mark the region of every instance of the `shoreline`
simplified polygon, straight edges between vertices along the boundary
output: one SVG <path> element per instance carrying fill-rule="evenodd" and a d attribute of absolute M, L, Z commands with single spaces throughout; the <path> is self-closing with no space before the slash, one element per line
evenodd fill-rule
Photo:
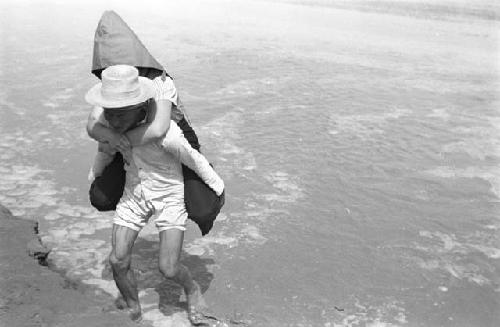
<path fill-rule="evenodd" d="M 127 316 L 116 309 L 106 310 L 114 302 L 111 297 L 81 283 L 68 280 L 59 272 L 50 267 L 45 260 L 49 251 L 42 245 L 37 234 L 37 222 L 12 215 L 11 211 L 0 204 L 0 257 L 3 263 L 9 263 L 0 265 L 0 323 L 5 326 L 62 326 L 66 327 L 103 326 L 138 326 L 133 322 Z M 149 326 L 143 322 L 141 326 Z"/>
<path fill-rule="evenodd" d="M 65 286 L 100 295 L 107 306 L 118 295 L 108 262 L 113 212 L 99 212 L 89 206 L 87 172 L 96 146 L 83 129 L 90 109 L 82 96 L 97 80 L 89 73 L 93 36 L 103 9 L 113 9 L 127 22 L 151 53 L 172 74 L 204 151 L 225 181 L 229 197 L 212 233 L 202 238 L 196 226 L 188 227 L 181 258 L 201 286 L 209 309 L 218 317 L 251 321 L 253 326 L 358 325 L 500 326 L 500 296 L 499 146 L 498 75 L 497 21 L 446 15 L 449 11 L 426 5 L 431 0 L 415 0 L 396 5 L 394 1 L 379 1 L 381 13 L 309 6 L 326 0 L 282 0 L 305 3 L 300 6 L 271 1 L 225 0 L 159 4 L 155 11 L 121 2 L 110 4 L 95 1 L 79 6 L 54 0 L 37 7 L 10 1 L 2 15 L 7 27 L 5 76 L 17 76 L 0 95 L 3 106 L 0 123 L 0 200 L 15 216 L 38 220 L 43 244 L 54 246 L 48 257 L 49 267 L 67 281 Z M 186 321 L 186 298 L 178 285 L 163 278 L 158 269 L 158 231 L 150 223 L 134 245 L 133 267 L 137 273 L 144 321 L 155 326 L 177 326 Z M 500 8 L 490 0 L 474 0 L 465 10 L 472 13 L 480 4 Z M 435 1 L 439 7 L 451 0 Z"/>

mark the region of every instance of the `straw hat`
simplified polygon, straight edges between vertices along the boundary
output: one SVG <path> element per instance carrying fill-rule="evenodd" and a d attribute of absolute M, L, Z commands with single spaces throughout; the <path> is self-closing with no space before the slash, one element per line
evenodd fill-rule
<path fill-rule="evenodd" d="M 119 108 L 138 104 L 147 100 L 155 95 L 154 83 L 150 79 L 138 76 L 138 71 L 134 66 L 124 65 L 116 65 L 106 68 L 102 73 L 102 82 L 98 83 L 87 92 L 85 99 L 89 104 L 107 108 Z"/>

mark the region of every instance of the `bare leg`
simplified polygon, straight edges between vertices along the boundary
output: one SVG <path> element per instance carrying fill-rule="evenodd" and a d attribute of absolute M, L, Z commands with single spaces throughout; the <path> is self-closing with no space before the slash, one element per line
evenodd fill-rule
<path fill-rule="evenodd" d="M 182 246 L 184 234 L 184 231 L 177 229 L 169 229 L 164 231 L 160 232 L 160 243 L 159 264 L 160 270 L 165 277 L 173 280 L 182 286 L 186 294 L 188 305 L 188 319 L 195 325 L 205 324 L 206 318 L 198 311 L 206 307 L 202 296 L 200 287 L 193 279 L 188 269 L 179 262 Z"/>
<path fill-rule="evenodd" d="M 137 283 L 133 272 L 130 268 L 131 262 L 131 255 L 133 246 L 138 234 L 138 232 L 127 227 L 116 225 L 113 225 L 112 238 L 112 251 L 109 258 L 112 269 L 115 282 L 128 308 L 130 317 L 134 321 L 141 319 L 141 309 L 138 296 Z"/>

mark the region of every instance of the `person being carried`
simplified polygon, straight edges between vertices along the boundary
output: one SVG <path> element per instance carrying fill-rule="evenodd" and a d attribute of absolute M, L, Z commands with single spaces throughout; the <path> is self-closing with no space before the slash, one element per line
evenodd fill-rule
<path fill-rule="evenodd" d="M 137 320 L 141 319 L 141 311 L 136 280 L 131 265 L 132 249 L 139 232 L 152 217 L 159 232 L 159 269 L 164 276 L 180 284 L 185 291 L 188 304 L 188 317 L 192 324 L 198 325 L 208 318 L 200 312 L 204 303 L 199 285 L 193 279 L 188 269 L 179 261 L 182 247 L 187 216 L 184 200 L 184 186 L 181 162 L 181 151 L 172 151 L 168 150 L 173 138 L 182 136 L 170 128 L 168 133 L 160 140 L 131 147 L 116 145 L 126 159 L 126 178 L 124 192 L 116 208 L 112 231 L 112 248 L 109 259 L 113 273 L 113 277 L 132 319 Z M 85 97 L 86 101 L 92 105 L 103 107 L 103 117 L 113 132 L 122 135 L 142 126 L 149 113 L 144 103 L 156 94 L 154 84 L 150 79 L 138 77 L 138 71 L 135 67 L 126 65 L 117 65 L 106 68 L 102 74 L 102 81 L 89 90 Z"/>
<path fill-rule="evenodd" d="M 178 125 L 171 118 L 171 111 L 172 105 L 177 105 L 177 91 L 171 77 L 163 76 L 152 80 L 155 92 L 154 98 L 145 101 L 136 106 L 145 108 L 149 111 L 143 123 L 131 130 L 122 133 L 109 127 L 108 123 L 105 119 L 103 107 L 95 106 L 89 116 L 87 130 L 89 136 L 99 142 L 98 150 L 88 177 L 89 181 L 93 181 L 97 177 L 101 175 L 107 165 L 111 163 L 117 151 L 121 152 L 127 162 L 127 155 L 132 147 L 155 142 L 161 139 L 165 139 L 165 150 L 173 153 L 177 153 L 182 163 L 192 170 L 219 196 L 223 193 L 224 183 L 203 155 L 189 144 Z"/>
<path fill-rule="evenodd" d="M 136 131 L 130 131 L 125 138 L 105 130 L 99 122 L 102 118 L 102 108 L 96 107 L 89 117 L 88 130 L 91 137 L 102 140 L 107 145 L 102 147 L 90 176 L 92 182 L 89 189 L 89 199 L 92 206 L 100 211 L 114 211 L 122 194 L 125 181 L 125 175 L 123 157 L 119 151 L 113 158 L 109 154 L 111 149 L 116 149 L 119 145 L 126 148 L 130 142 L 134 144 L 143 144 L 156 141 L 166 134 L 170 126 L 175 127 L 172 121 L 181 129 L 184 136 L 194 150 L 200 151 L 200 143 L 189 119 L 183 103 L 175 88 L 170 86 L 172 93 L 169 97 L 172 101 L 166 101 L 164 106 L 160 101 L 153 101 L 149 103 L 150 109 L 144 126 Z M 172 79 L 165 68 L 152 55 L 134 32 L 128 25 L 116 12 L 107 10 L 103 13 L 95 31 L 91 71 L 100 81 L 103 70 L 113 65 L 126 64 L 137 68 L 140 76 L 149 78 L 156 84 L 166 84 L 173 85 Z M 207 176 L 203 178 L 187 166 L 183 165 L 186 207 L 188 211 L 188 217 L 198 225 L 202 235 L 208 234 L 212 228 L 215 220 L 225 202 L 225 191 L 218 197 L 221 187 L 208 186 L 206 182 Z M 107 165 L 111 157 L 113 161 Z M 213 192 L 216 187 L 219 191 Z M 209 172 L 208 168 L 204 170 Z"/>

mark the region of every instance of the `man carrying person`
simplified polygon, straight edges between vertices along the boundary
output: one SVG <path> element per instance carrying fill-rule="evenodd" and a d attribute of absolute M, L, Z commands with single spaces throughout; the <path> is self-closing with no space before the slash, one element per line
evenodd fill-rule
<path fill-rule="evenodd" d="M 159 231 L 160 246 L 159 251 L 159 269 L 164 276 L 173 280 L 182 286 L 186 294 L 188 305 L 188 319 L 195 325 L 202 323 L 205 318 L 199 311 L 203 303 L 200 287 L 193 279 L 188 269 L 179 262 L 183 241 L 187 214 L 184 201 L 184 186 L 181 160 L 190 156 L 182 151 L 190 148 L 177 145 L 186 142 L 181 131 L 173 122 L 166 135 L 157 141 L 131 147 L 124 145 L 116 146 L 124 158 L 126 175 L 124 192 L 117 206 L 112 231 L 112 250 L 109 258 L 116 284 L 124 300 L 123 306 L 128 309 L 131 318 L 138 321 L 141 317 L 141 308 L 138 296 L 137 284 L 131 266 L 132 249 L 139 232 L 152 216 Z M 139 126 L 146 121 L 149 110 L 149 100 L 161 94 L 154 82 L 146 78 L 138 76 L 138 71 L 135 67 L 127 65 L 114 65 L 102 71 L 101 82 L 90 89 L 85 98 L 90 104 L 103 108 L 102 123 L 117 133 L 123 134 Z M 222 193 L 224 184 L 213 170 L 212 175 L 217 193 Z M 165 101 L 157 98 L 156 101 Z"/>

